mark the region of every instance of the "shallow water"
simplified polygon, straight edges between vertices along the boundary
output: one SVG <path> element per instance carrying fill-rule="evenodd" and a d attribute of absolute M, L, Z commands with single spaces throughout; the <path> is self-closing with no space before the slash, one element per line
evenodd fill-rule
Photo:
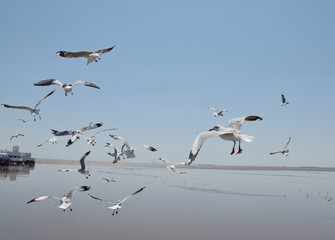
<path fill-rule="evenodd" d="M 138 168 L 91 166 L 91 176 L 88 180 L 82 174 L 58 172 L 57 169 L 75 168 L 75 165 L 49 165 L 37 164 L 33 169 L 21 168 L 3 169 L 0 173 L 0 201 L 2 205 L 0 209 L 0 239 L 8 240 L 15 239 L 35 240 L 72 239 L 94 239 L 157 240 L 190 239 L 194 240 L 213 239 L 296 239 L 334 239 L 335 231 L 335 172 L 265 171 L 247 171 L 186 169 L 187 174 L 179 175 L 165 169 L 151 168 Z M 72 211 L 58 209 L 58 200 L 50 199 L 37 203 L 26 204 L 26 202 L 36 197 L 50 194 L 61 197 L 71 189 L 85 184 L 91 187 L 89 191 L 76 193 L 73 197 Z M 118 214 L 113 216 L 108 203 L 95 200 L 89 197 L 88 193 L 101 198 L 116 201 L 129 195 L 145 185 L 145 190 L 124 202 Z M 108 183 L 102 177 L 113 178 L 117 181 Z"/>

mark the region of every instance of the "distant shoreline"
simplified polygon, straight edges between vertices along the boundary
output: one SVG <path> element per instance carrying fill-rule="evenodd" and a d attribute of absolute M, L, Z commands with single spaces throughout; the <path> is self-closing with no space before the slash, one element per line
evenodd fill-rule
<path fill-rule="evenodd" d="M 309 171 L 330 172 L 335 172 L 335 167 L 316 167 L 310 166 L 312 167 L 304 166 L 253 166 L 225 165 L 203 164 L 193 164 L 189 165 L 179 168 L 201 169 L 224 170 L 238 170 L 273 171 Z M 112 164 L 112 162 L 102 161 L 87 161 L 87 165 L 96 166 L 102 166 L 125 167 L 145 167 L 160 168 L 164 168 L 166 165 L 159 163 L 147 163 L 125 162 L 120 162 L 116 164 Z M 35 161 L 36 164 L 54 164 L 75 165 L 79 165 L 78 160 L 72 160 L 50 159 L 44 159 L 36 158 Z"/>

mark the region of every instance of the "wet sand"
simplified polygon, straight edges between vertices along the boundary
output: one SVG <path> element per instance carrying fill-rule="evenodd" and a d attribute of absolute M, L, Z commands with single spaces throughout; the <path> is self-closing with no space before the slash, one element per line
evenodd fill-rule
<path fill-rule="evenodd" d="M 291 167 L 285 166 L 250 166 L 224 165 L 202 164 L 193 164 L 189 165 L 179 168 L 200 169 L 204 169 L 227 170 L 249 170 L 272 171 L 309 171 L 330 172 L 335 172 L 335 167 L 325 167 L 303 166 L 289 166 Z M 86 164 L 92 166 L 103 166 L 126 167 L 143 167 L 164 168 L 166 165 L 159 163 L 151 163 L 121 162 L 114 164 L 110 162 L 104 161 L 86 161 Z M 36 158 L 34 163 L 41 164 L 57 164 L 74 165 L 78 165 L 78 160 L 72 160 L 50 159 L 42 159 Z"/>

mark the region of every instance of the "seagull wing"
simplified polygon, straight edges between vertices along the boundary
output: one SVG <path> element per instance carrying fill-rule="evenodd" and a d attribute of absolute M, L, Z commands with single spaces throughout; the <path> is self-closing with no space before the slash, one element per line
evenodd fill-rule
<path fill-rule="evenodd" d="M 81 169 L 85 170 L 86 169 L 85 164 L 85 158 L 89 155 L 91 151 L 89 151 L 85 153 L 80 160 L 81 168 Z"/>
<path fill-rule="evenodd" d="M 112 46 L 114 47 L 99 50 L 95 51 L 95 53 L 99 53 L 103 54 L 108 52 L 112 50 L 116 45 Z"/>
<path fill-rule="evenodd" d="M 159 158 L 159 160 L 163 161 L 163 163 L 167 166 L 172 166 L 173 164 L 169 161 L 163 158 Z"/>
<path fill-rule="evenodd" d="M 204 142 L 208 139 L 213 137 L 218 136 L 224 133 L 225 132 L 220 131 L 216 131 L 212 130 L 214 131 L 201 132 L 196 138 L 192 146 L 189 156 L 188 165 L 189 165 L 194 161 L 198 154 Z"/>
<path fill-rule="evenodd" d="M 78 139 L 82 136 L 84 135 L 77 133 L 73 135 L 68 141 L 66 145 L 66 147 L 70 146 L 71 145 Z"/>
<path fill-rule="evenodd" d="M 88 194 L 90 197 L 96 200 L 97 200 L 110 203 L 113 204 L 117 204 L 115 202 L 107 200 L 102 199 L 94 196 L 90 194 Z"/>
<path fill-rule="evenodd" d="M 90 123 L 90 124 L 80 129 L 80 132 L 82 132 L 97 128 L 101 127 L 103 124 L 104 123 L 98 123 L 94 124 Z"/>
<path fill-rule="evenodd" d="M 36 146 L 39 147 L 40 147 L 45 143 L 49 141 L 49 139 L 47 140 L 42 143 Z"/>
<path fill-rule="evenodd" d="M 94 53 L 90 51 L 81 51 L 75 52 L 63 51 L 59 51 L 58 50 L 57 55 L 67 58 L 74 58 L 83 57 L 88 58 L 90 54 Z"/>
<path fill-rule="evenodd" d="M 130 198 L 132 196 L 144 190 L 146 187 L 143 187 L 139 189 L 130 195 L 119 201 L 119 205 L 120 204 L 124 202 Z"/>
<path fill-rule="evenodd" d="M 56 85 L 60 85 L 58 86 L 63 87 L 63 82 L 62 84 L 59 80 L 53 79 L 45 79 L 47 80 L 42 80 L 34 83 L 35 86 L 43 86 Z"/>
<path fill-rule="evenodd" d="M 278 153 L 282 153 L 282 151 L 277 151 L 275 152 L 271 152 L 270 155 L 277 154 Z"/>
<path fill-rule="evenodd" d="M 95 137 L 99 134 L 106 131 L 116 130 L 116 128 L 113 128 L 109 129 L 101 130 L 95 133 L 92 137 Z"/>
<path fill-rule="evenodd" d="M 149 150 L 150 151 L 154 152 L 158 150 L 153 147 L 145 144 L 142 144 L 135 147 L 135 149 L 137 149 L 143 147 Z"/>
<path fill-rule="evenodd" d="M 39 202 L 47 199 L 52 198 L 59 200 L 60 200 L 59 198 L 51 195 L 46 195 L 48 196 L 43 196 L 35 198 L 27 202 L 27 204 L 34 202 Z"/>
<path fill-rule="evenodd" d="M 129 150 L 130 146 L 127 141 L 127 140 L 119 136 L 115 135 L 108 135 L 111 137 L 115 139 L 116 140 L 120 141 L 124 143 Z"/>
<path fill-rule="evenodd" d="M 51 128 L 52 134 L 54 134 L 56 136 L 60 136 L 73 135 L 74 132 L 71 130 L 65 130 L 59 131 L 52 129 Z"/>
<path fill-rule="evenodd" d="M 77 85 L 82 84 L 86 86 L 95 88 L 99 89 L 101 88 L 96 85 L 92 83 L 81 80 L 79 80 L 72 84 L 73 87 Z"/>
<path fill-rule="evenodd" d="M 291 138 L 290 136 L 288 140 L 288 141 L 285 146 L 283 150 L 285 151 L 287 148 L 290 142 Z"/>
<path fill-rule="evenodd" d="M 24 106 L 14 106 L 5 104 L 1 104 L 3 107 L 17 109 L 21 109 L 30 111 L 32 114 L 34 110 L 32 108 Z"/>
<path fill-rule="evenodd" d="M 43 98 L 35 105 L 34 109 L 36 109 L 41 102 L 48 97 L 53 94 L 56 90 L 54 90 L 48 94 Z"/>
<path fill-rule="evenodd" d="M 229 120 L 228 125 L 228 127 L 232 128 L 237 132 L 239 133 L 241 131 L 242 123 L 245 121 L 253 121 L 262 120 L 262 118 L 258 116 L 246 116 L 244 117 L 236 118 Z"/>
<path fill-rule="evenodd" d="M 286 101 L 285 96 L 282 94 L 281 93 L 282 103 L 285 103 Z"/>
<path fill-rule="evenodd" d="M 74 188 L 69 191 L 66 197 L 67 199 L 71 199 L 74 193 L 77 192 L 81 192 L 88 191 L 90 188 L 90 186 L 79 186 L 81 187 Z"/>
<path fill-rule="evenodd" d="M 207 108 L 211 110 L 214 112 L 218 112 L 219 111 L 215 108 L 209 107 Z"/>

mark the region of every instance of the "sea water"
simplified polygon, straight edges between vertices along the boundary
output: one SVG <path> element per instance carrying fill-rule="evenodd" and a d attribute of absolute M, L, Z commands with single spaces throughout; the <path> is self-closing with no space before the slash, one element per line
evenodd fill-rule
<path fill-rule="evenodd" d="M 163 168 L 96 166 L 90 166 L 91 176 L 87 179 L 79 173 L 65 173 L 57 170 L 67 168 L 76 168 L 76 165 L 58 165 L 36 164 L 34 168 L 20 167 L 3 168 L 0 172 L 0 240 L 18 240 L 91 239 L 160 240 L 249 239 L 265 240 L 274 239 L 293 239 L 297 240 L 334 239 L 335 235 L 335 172 L 286 171 L 261 171 L 185 169 L 186 173 L 180 175 Z M 90 191 L 74 193 L 72 200 L 72 211 L 59 209 L 59 201 L 53 199 L 27 204 L 33 198 L 46 195 L 61 197 L 67 194 L 70 189 L 84 185 L 91 186 Z M 112 204 L 93 199 L 88 194 L 115 202 L 124 198 L 144 186 L 144 190 L 124 202 L 118 214 L 112 215 L 112 210 L 107 208 Z M 103 178 L 114 178 L 115 182 L 106 182 Z"/>

